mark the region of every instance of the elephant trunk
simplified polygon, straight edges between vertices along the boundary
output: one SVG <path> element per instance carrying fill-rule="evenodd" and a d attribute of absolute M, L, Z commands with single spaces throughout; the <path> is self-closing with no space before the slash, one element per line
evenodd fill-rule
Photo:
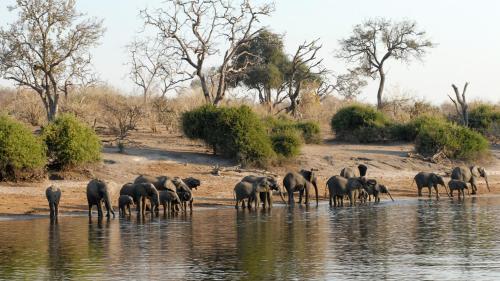
<path fill-rule="evenodd" d="M 484 175 L 485 180 L 488 191 L 491 192 L 488 181 L 487 175 Z"/>
<path fill-rule="evenodd" d="M 280 187 L 279 189 L 278 187 L 278 192 L 282 201 L 284 202 L 282 203 L 285 203 L 286 206 L 287 202 L 284 198 L 283 194 Z"/>
<path fill-rule="evenodd" d="M 388 189 L 387 192 L 387 193 L 393 202 L 394 202 L 394 200 L 389 191 Z"/>

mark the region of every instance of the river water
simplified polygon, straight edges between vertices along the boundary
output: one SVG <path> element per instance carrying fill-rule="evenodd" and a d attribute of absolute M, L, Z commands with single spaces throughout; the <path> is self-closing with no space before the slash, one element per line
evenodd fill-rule
<path fill-rule="evenodd" d="M 115 219 L 89 222 L 87 217 L 60 217 L 58 224 L 51 224 L 47 218 L 7 219 L 0 220 L 0 280 L 24 279 L 29 280 L 66 279 L 89 280 L 138 280 L 142 279 L 191 280 L 450 280 L 500 280 L 500 197 L 480 198 L 468 198 L 463 202 L 456 200 L 400 200 L 393 203 L 385 202 L 375 205 L 331 209 L 325 204 L 305 208 L 296 206 L 293 210 L 275 205 L 271 212 L 237 211 L 233 208 L 199 209 L 189 215 L 138 220 L 134 216 L 130 219 Z"/>

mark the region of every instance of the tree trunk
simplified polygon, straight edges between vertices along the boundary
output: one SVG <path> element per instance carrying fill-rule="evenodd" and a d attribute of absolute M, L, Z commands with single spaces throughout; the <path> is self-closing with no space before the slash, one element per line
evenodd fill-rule
<path fill-rule="evenodd" d="M 271 94 L 271 89 L 267 87 L 264 90 L 264 96 L 265 94 L 264 100 L 265 98 L 265 104 L 267 108 L 269 113 L 271 113 L 273 110 L 273 104 Z"/>
<path fill-rule="evenodd" d="M 377 109 L 382 109 L 383 105 L 383 99 L 382 101 L 383 92 L 385 84 L 385 78 L 386 80 L 385 74 L 382 68 L 379 69 L 379 73 L 380 79 L 379 86 L 377 94 Z"/>
<path fill-rule="evenodd" d="M 47 117 L 49 122 L 54 121 L 57 116 L 59 107 L 58 104 L 58 99 L 56 98 L 54 99 L 49 99 L 48 109 L 47 107 L 46 109 L 47 113 Z"/>
<path fill-rule="evenodd" d="M 197 74 L 200 80 L 200 82 L 203 94 L 204 94 L 206 104 L 207 103 L 211 103 L 212 101 L 210 94 L 210 92 L 207 85 L 206 78 L 201 72 L 197 72 L 199 73 Z"/>

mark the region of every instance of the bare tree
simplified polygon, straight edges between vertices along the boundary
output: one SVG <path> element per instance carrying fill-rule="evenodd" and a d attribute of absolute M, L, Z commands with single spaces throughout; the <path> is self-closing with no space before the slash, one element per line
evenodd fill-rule
<path fill-rule="evenodd" d="M 258 7 L 251 4 L 249 0 L 238 1 L 237 4 L 223 0 L 165 0 L 166 7 L 157 9 L 153 11 L 146 10 L 140 11 L 146 25 L 154 28 L 163 42 L 175 42 L 171 47 L 176 51 L 172 54 L 178 58 L 178 64 L 182 64 L 186 69 L 192 69 L 191 73 L 198 77 L 206 102 L 217 105 L 224 99 L 226 88 L 227 76 L 242 72 L 247 67 L 247 63 L 240 67 L 232 67 L 236 56 L 248 55 L 237 51 L 239 48 L 245 45 L 263 29 L 256 27 L 261 17 L 269 15 L 273 10 L 273 5 L 267 4 Z M 208 82 L 205 73 L 205 63 L 212 56 L 222 53 L 222 60 L 218 66 L 218 82 L 211 84 L 217 86 L 211 91 L 208 86 Z M 218 43 L 222 43 L 223 47 L 217 47 Z"/>
<path fill-rule="evenodd" d="M 285 111 L 293 116 L 297 116 L 297 107 L 300 101 L 301 91 L 305 83 L 317 83 L 319 91 L 329 91 L 331 87 L 324 83 L 325 82 L 324 77 L 328 72 L 321 64 L 322 60 L 317 57 L 317 53 L 323 47 L 318 44 L 319 38 L 310 42 L 305 42 L 298 47 L 291 60 L 285 83 L 286 83 L 288 89 L 287 92 L 287 97 L 290 103 Z"/>
<path fill-rule="evenodd" d="M 461 119 L 462 125 L 466 127 L 468 127 L 468 119 L 469 119 L 468 115 L 468 111 L 469 107 L 467 103 L 465 94 L 469 84 L 470 83 L 466 82 L 463 89 L 462 93 L 460 94 L 458 87 L 452 83 L 452 87 L 454 91 L 456 97 L 455 101 L 449 94 L 448 96 L 450 99 L 454 104 L 458 115 Z"/>
<path fill-rule="evenodd" d="M 8 9 L 18 11 L 18 19 L 7 27 L 0 29 L 0 75 L 6 79 L 14 81 L 20 87 L 33 89 L 40 96 L 46 110 L 48 121 L 53 120 L 58 113 L 60 94 L 67 94 L 71 86 L 79 83 L 90 77 L 90 67 L 91 57 L 88 50 L 97 44 L 104 32 L 101 21 L 94 18 L 85 19 L 83 15 L 75 10 L 75 0 L 17 0 L 15 6 Z"/>
<path fill-rule="evenodd" d="M 367 85 L 366 81 L 362 79 L 358 73 L 354 71 L 350 71 L 347 73 L 336 76 L 336 80 L 333 86 L 334 91 L 347 100 L 353 100 L 361 93 L 361 89 Z"/>
<path fill-rule="evenodd" d="M 163 98 L 168 91 L 178 88 L 180 83 L 193 78 L 192 74 L 180 71 L 178 68 L 178 62 L 173 60 L 170 53 L 171 49 L 166 47 L 157 40 L 151 38 L 147 38 L 141 41 L 136 40 L 126 46 L 130 56 L 128 64 L 129 68 L 129 76 L 136 86 L 141 89 L 145 104 L 154 91 L 159 90 Z"/>
<path fill-rule="evenodd" d="M 399 22 L 392 22 L 389 20 L 381 18 L 382 19 L 370 19 L 361 24 L 356 25 L 353 30 L 353 34 L 348 38 L 340 40 L 341 49 L 338 52 L 337 57 L 342 58 L 351 63 L 357 63 L 357 70 L 374 79 L 379 78 L 379 85 L 377 95 L 377 105 L 379 109 L 382 107 L 384 86 L 386 79 L 386 74 L 384 67 L 387 60 L 391 58 L 405 62 L 410 62 L 411 58 L 421 59 L 429 49 L 436 45 L 426 38 L 426 32 L 418 30 L 416 22 L 407 20 Z"/>

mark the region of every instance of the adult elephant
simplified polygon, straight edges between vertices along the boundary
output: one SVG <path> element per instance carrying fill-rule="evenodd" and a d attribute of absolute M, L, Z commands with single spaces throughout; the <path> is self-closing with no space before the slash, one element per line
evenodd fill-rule
<path fill-rule="evenodd" d="M 255 181 L 253 183 L 241 181 L 236 184 L 234 188 L 235 208 L 238 209 L 240 201 L 243 208 L 245 208 L 245 204 L 244 200 L 247 199 L 247 205 L 250 210 L 252 201 L 256 202 L 255 203 L 255 209 L 258 209 L 259 203 L 259 193 L 269 192 L 271 183 L 264 177 L 261 180 Z M 266 203 L 264 201 L 264 209 Z"/>
<path fill-rule="evenodd" d="M 171 184 L 171 181 L 169 177 L 165 176 L 160 176 L 156 177 L 143 175 L 139 175 L 134 181 L 134 184 L 145 183 L 149 183 L 153 184 L 158 191 L 170 189 L 174 190 L 174 188 Z"/>
<path fill-rule="evenodd" d="M 358 168 L 358 172 L 354 170 L 354 169 L 350 167 L 346 167 L 341 170 L 340 175 L 341 176 L 345 178 L 361 177 L 365 177 L 367 172 L 368 167 L 365 165 L 361 164 L 356 168 Z"/>
<path fill-rule="evenodd" d="M 361 189 L 363 189 L 366 185 L 364 178 L 360 177 L 356 177 L 346 178 L 342 176 L 334 176 L 329 178 L 326 184 L 328 188 L 329 192 L 329 204 L 334 207 L 343 206 L 343 202 L 344 196 L 348 197 L 350 202 L 350 206 L 354 205 Z"/>
<path fill-rule="evenodd" d="M 139 183 L 132 185 L 132 197 L 136 203 L 137 212 L 143 216 L 145 215 L 145 208 L 146 198 L 149 199 L 151 205 L 151 209 L 158 212 L 159 204 L 159 195 L 158 191 L 153 184 L 149 183 Z M 151 215 L 155 214 L 152 210 Z"/>
<path fill-rule="evenodd" d="M 298 172 L 290 172 L 285 176 L 283 180 L 283 184 L 287 192 L 290 206 L 294 205 L 293 192 L 299 192 L 299 205 L 302 201 L 302 195 L 305 191 L 305 204 L 308 204 L 310 189 L 307 182 L 311 183 L 315 190 L 317 206 L 319 202 L 317 184 L 317 177 L 313 169 L 309 170 L 302 170 Z"/>
<path fill-rule="evenodd" d="M 479 166 L 472 166 L 468 168 L 464 166 L 460 167 L 455 167 L 452 171 L 451 175 L 451 179 L 463 181 L 467 183 L 470 183 L 472 188 L 472 194 L 476 194 L 477 192 L 477 181 L 479 177 L 483 177 L 485 179 L 488 190 L 489 192 L 490 190 L 487 175 L 487 174 L 484 168 Z"/>
<path fill-rule="evenodd" d="M 193 200 L 192 191 L 190 187 L 180 178 L 179 177 L 175 177 L 170 180 L 171 181 L 175 187 L 175 190 L 180 200 L 182 209 L 183 209 L 185 213 L 187 210 L 187 202 L 189 202 L 190 211 L 192 211 L 193 205 Z"/>
<path fill-rule="evenodd" d="M 110 212 L 115 218 L 115 214 L 111 204 L 110 198 L 108 190 L 108 187 L 106 183 L 102 181 L 97 179 L 93 179 L 88 183 L 86 191 L 89 211 L 88 212 L 89 217 L 91 217 L 92 210 L 92 206 L 97 205 L 98 215 L 99 219 L 103 216 L 102 207 L 103 202 L 107 211 L 107 217 L 110 217 Z"/>
<path fill-rule="evenodd" d="M 438 185 L 442 185 L 445 189 L 447 193 L 448 197 L 450 195 L 449 194 L 446 186 L 442 177 L 434 173 L 423 172 L 419 172 L 414 178 L 414 182 L 416 183 L 418 190 L 418 196 L 421 197 L 422 195 L 422 188 L 427 187 L 429 191 L 429 197 L 431 197 L 431 190 L 433 187 L 436 193 L 436 198 L 439 199 Z"/>
<path fill-rule="evenodd" d="M 264 204 L 265 207 L 266 201 L 270 209 L 272 206 L 272 193 L 273 191 L 277 191 L 279 193 L 280 197 L 285 204 L 286 204 L 286 202 L 283 196 L 283 194 L 279 185 L 275 177 L 271 176 L 261 177 L 253 175 L 248 175 L 250 176 L 246 176 L 240 181 L 245 182 L 254 183 L 265 179 L 269 182 L 270 188 L 269 192 L 261 192 L 259 193 L 260 199 Z"/>

